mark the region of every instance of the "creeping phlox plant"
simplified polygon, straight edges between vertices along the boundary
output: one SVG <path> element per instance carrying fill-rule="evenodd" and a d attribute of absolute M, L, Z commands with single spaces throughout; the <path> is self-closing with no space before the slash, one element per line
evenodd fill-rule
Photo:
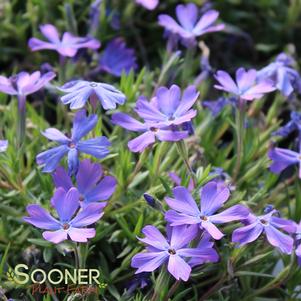
<path fill-rule="evenodd" d="M 301 116 L 298 100 L 301 90 L 301 78 L 297 68 L 297 62 L 289 52 L 278 54 L 274 60 L 261 67 L 239 66 L 230 70 L 219 66 L 217 59 L 211 67 L 210 46 L 205 44 L 205 36 L 239 34 L 237 28 L 219 20 L 219 13 L 210 2 L 199 8 L 195 3 L 177 4 L 169 13 L 163 0 L 131 0 L 124 12 L 136 44 L 130 47 L 122 27 L 122 12 L 106 1 L 96 0 L 90 6 L 87 35 L 79 35 L 74 7 L 67 1 L 64 7 L 68 26 L 44 24 L 33 30 L 33 36 L 27 42 L 33 58 L 43 64 L 32 64 L 35 71 L 31 73 L 14 69 L 14 75 L 0 77 L 0 91 L 13 99 L 8 105 L 11 111 L 0 108 L 1 114 L 9 116 L 2 125 L 4 137 L 0 142 L 0 196 L 13 201 L 14 207 L 5 201 L 0 209 L 7 213 L 0 228 L 0 234 L 10 220 L 21 229 L 12 230 L 10 241 L 0 261 L 0 279 L 12 252 L 19 252 L 20 245 L 30 243 L 30 259 L 25 263 L 39 266 L 41 255 L 36 246 L 43 249 L 43 260 L 49 264 L 68 267 L 73 264 L 61 263 L 63 255 L 69 261 L 69 255 L 74 253 L 74 267 L 77 271 L 93 264 L 96 280 L 88 286 L 99 284 L 100 273 L 106 284 L 91 294 L 64 291 L 63 297 L 51 293 L 54 300 L 150 300 L 258 300 L 299 300 L 300 294 L 301 260 Z M 150 58 L 134 16 L 145 12 L 156 15 L 157 21 L 151 31 L 157 31 L 168 40 L 160 68 Z M 16 287 L 27 292 L 19 296 L 3 284 L 4 290 L 0 287 L 0 300 L 31 300 L 35 297 L 22 282 L 15 281 Z M 56 281 L 45 278 L 42 283 L 49 289 Z M 15 280 L 9 265 L 6 280 Z M 53 66 L 43 60 L 50 55 Z M 44 298 L 38 289 L 37 298 Z M 286 121 L 277 121 L 278 115 Z"/>

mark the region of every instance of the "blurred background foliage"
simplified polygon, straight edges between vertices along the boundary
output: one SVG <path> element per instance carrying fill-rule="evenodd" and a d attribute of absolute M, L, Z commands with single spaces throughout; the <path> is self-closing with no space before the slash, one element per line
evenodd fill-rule
<path fill-rule="evenodd" d="M 118 87 L 127 95 L 128 102 L 118 110 L 131 112 L 137 97 L 142 94 L 150 97 L 158 82 L 168 85 L 175 82 L 183 87 L 192 83 L 200 71 L 200 48 L 189 61 L 186 49 L 181 48 L 181 56 L 167 54 L 163 30 L 157 24 L 157 16 L 161 13 L 174 14 L 175 7 L 180 1 L 164 0 L 154 12 L 147 11 L 130 0 L 103 1 L 100 6 L 99 25 L 95 28 L 89 26 L 91 1 L 83 0 L 64 1 L 52 0 L 0 0 L 0 73 L 7 76 L 23 70 L 29 71 L 54 69 L 59 75 L 48 88 L 29 97 L 27 104 L 27 141 L 24 149 L 16 149 L 15 139 L 17 111 L 16 99 L 0 94 L 0 134 L 9 140 L 8 152 L 0 155 L 0 267 L 1 287 L 7 295 L 18 300 L 57 300 L 51 296 L 32 296 L 28 288 L 15 285 L 8 280 L 5 274 L 9 267 L 24 262 L 30 264 L 31 268 L 42 267 L 47 268 L 73 266 L 73 256 L 68 243 L 55 247 L 42 239 L 40 231 L 23 223 L 21 218 L 25 215 L 25 206 L 30 203 L 40 203 L 47 208 L 53 192 L 51 176 L 40 172 L 35 163 L 35 155 L 48 147 L 48 141 L 40 135 L 40 131 L 52 125 L 68 133 L 73 114 L 58 102 L 59 96 L 55 87 L 75 78 L 90 78 L 90 71 L 97 66 L 98 53 L 80 51 L 76 58 L 67 61 L 62 79 L 57 53 L 48 51 L 30 52 L 26 42 L 31 36 L 40 37 L 39 24 L 52 23 L 62 32 L 67 31 L 83 36 L 92 34 L 102 42 L 100 53 L 108 41 L 117 36 L 123 36 L 129 46 L 134 48 L 138 57 L 139 71 L 135 74 L 123 75 L 120 79 L 101 73 L 93 75 L 93 80 L 107 82 Z M 181 176 L 183 185 L 188 183 L 185 167 L 178 155 L 175 145 L 166 143 L 156 144 L 154 148 L 139 155 L 130 153 L 126 143 L 133 135 L 110 123 L 110 112 L 99 112 L 100 120 L 93 135 L 106 134 L 113 143 L 111 155 L 101 161 L 105 170 L 116 177 L 119 185 L 108 206 L 104 217 L 97 225 L 97 235 L 83 252 L 87 257 L 87 266 L 101 269 L 104 282 L 109 285 L 97 297 L 69 296 L 69 300 L 150 300 L 154 284 L 132 293 L 128 290 L 131 285 L 139 287 L 141 283 L 134 276 L 134 271 L 130 266 L 131 257 L 143 248 L 136 239 L 144 225 L 153 224 L 162 229 L 164 224 L 162 214 L 149 206 L 143 199 L 143 193 L 147 192 L 161 201 L 169 194 L 172 184 L 168 176 L 169 171 L 175 171 Z M 240 66 L 260 68 L 270 62 L 278 53 L 285 51 L 294 56 L 298 63 L 301 50 L 301 0 L 217 0 L 210 3 L 220 12 L 220 18 L 227 26 L 224 32 L 205 36 L 204 40 L 210 51 L 210 62 L 214 70 L 223 69 L 232 72 Z M 294 259 L 283 256 L 262 240 L 237 250 L 227 239 L 235 226 L 230 225 L 224 229 L 228 236 L 216 244 L 221 257 L 221 262 L 194 268 L 192 279 L 186 284 L 181 284 L 172 300 L 198 300 L 207 292 L 212 290 L 211 300 L 254 300 L 258 301 L 299 300 L 301 291 L 300 282 L 301 272 L 294 263 Z M 279 178 L 268 171 L 269 162 L 266 153 L 271 144 L 271 134 L 284 120 L 292 107 L 297 111 L 301 106 L 297 103 L 290 103 L 279 94 L 275 93 L 249 106 L 244 159 L 239 180 L 233 184 L 236 188 L 228 205 L 240 202 L 246 204 L 256 212 L 261 212 L 268 203 L 280 209 L 284 216 L 299 221 L 301 217 L 301 186 L 294 169 L 289 170 Z M 195 134 L 187 142 L 191 164 L 197 172 L 199 185 L 211 179 L 210 171 L 215 167 L 220 167 L 231 174 L 235 160 L 232 130 L 234 117 L 232 109 L 227 106 L 216 119 L 200 105 L 202 100 L 215 98 L 218 94 L 212 87 L 214 80 L 210 77 L 198 87 L 201 92 L 201 101 L 197 103 L 198 115 L 194 120 Z M 170 277 L 162 284 L 162 300 L 173 283 Z M 120 18 L 120 29 L 112 29 L 112 19 Z M 292 139 L 284 142 L 287 146 L 294 146 Z M 204 1 L 193 1 L 200 6 L 207 5 Z M 157 277 L 156 273 L 147 280 L 151 282 Z"/>

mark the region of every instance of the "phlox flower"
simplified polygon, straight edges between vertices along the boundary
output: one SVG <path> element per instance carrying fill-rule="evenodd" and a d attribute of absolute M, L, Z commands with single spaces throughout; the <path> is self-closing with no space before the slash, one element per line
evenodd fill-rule
<path fill-rule="evenodd" d="M 296 236 L 295 241 L 296 239 L 296 248 L 295 253 L 297 257 L 297 261 L 299 266 L 301 266 L 301 220 L 298 225 L 297 223 L 296 226 L 296 230 L 295 232 Z"/>
<path fill-rule="evenodd" d="M 279 136 L 286 137 L 292 132 L 296 130 L 296 132 L 297 130 L 300 138 L 301 136 L 301 114 L 297 112 L 293 111 L 292 111 L 290 115 L 290 119 L 289 122 L 282 127 L 280 128 L 276 131 L 271 134 L 274 136 Z"/>
<path fill-rule="evenodd" d="M 134 49 L 127 48 L 125 42 L 123 38 L 116 38 L 110 42 L 109 42 L 100 58 L 99 63 L 99 69 L 107 72 L 115 76 L 120 77 L 124 71 L 127 75 L 131 70 L 135 70 L 137 67 L 136 60 L 137 60 Z"/>
<path fill-rule="evenodd" d="M 123 93 L 111 85 L 103 83 L 85 81 L 83 80 L 78 80 L 69 82 L 58 88 L 58 89 L 66 94 L 60 98 L 63 104 L 70 104 L 70 109 L 79 109 L 84 107 L 89 98 L 94 102 L 98 99 L 105 110 L 111 109 L 115 109 L 117 104 L 123 105 L 127 97 Z"/>
<path fill-rule="evenodd" d="M 45 49 L 54 50 L 58 52 L 61 56 L 66 57 L 74 57 L 79 49 L 83 48 L 98 49 L 100 46 L 100 42 L 94 38 L 86 37 L 77 37 L 72 34 L 68 32 L 65 32 L 61 39 L 56 27 L 51 24 L 40 25 L 40 31 L 48 41 L 48 42 L 43 41 L 34 37 L 29 40 L 28 44 L 32 51 L 45 50 Z"/>
<path fill-rule="evenodd" d="M 213 86 L 217 89 L 225 91 L 237 96 L 241 99 L 246 100 L 252 100 L 261 98 L 265 93 L 271 92 L 275 90 L 274 83 L 271 79 L 267 79 L 257 80 L 257 71 L 254 69 L 246 70 L 243 68 L 239 68 L 236 72 L 236 76 L 235 82 L 227 72 L 223 71 L 217 71 L 215 77 L 219 84 Z"/>
<path fill-rule="evenodd" d="M 8 141 L 6 140 L 0 140 L 0 152 L 5 152 L 7 149 L 8 145 Z"/>
<path fill-rule="evenodd" d="M 167 31 L 180 36 L 186 46 L 194 45 L 196 42 L 196 38 L 207 33 L 211 32 L 220 31 L 224 29 L 224 24 L 214 25 L 220 13 L 215 10 L 210 10 L 206 12 L 199 18 L 198 7 L 193 3 L 189 3 L 186 5 L 180 4 L 176 6 L 176 11 L 177 21 L 168 15 L 165 14 L 159 15 L 158 22 L 159 20 L 159 25 L 163 26 Z"/>
<path fill-rule="evenodd" d="M 103 215 L 103 210 L 104 204 L 100 203 L 92 203 L 82 210 L 78 212 L 79 206 L 79 193 L 76 188 L 72 188 L 68 191 L 66 191 L 62 188 L 58 188 L 55 192 L 52 201 L 58 215 L 59 219 L 55 218 L 41 206 L 36 204 L 28 205 L 27 210 L 29 216 L 23 218 L 24 221 L 33 225 L 38 228 L 45 230 L 42 235 L 47 240 L 57 244 L 65 240 L 70 239 L 76 242 L 87 242 L 89 238 L 93 238 L 96 232 L 94 228 L 85 228 L 88 226 L 98 221 Z"/>
<path fill-rule="evenodd" d="M 296 164 L 298 164 L 299 170 L 299 178 L 301 178 L 301 170 L 300 166 L 301 162 L 301 153 L 296 152 L 288 149 L 281 148 L 275 147 L 277 148 L 272 148 L 268 153 L 268 157 L 272 160 L 272 164 L 270 166 L 270 171 L 276 174 L 279 174 L 289 166 Z"/>
<path fill-rule="evenodd" d="M 198 225 L 201 229 L 205 229 L 213 238 L 217 240 L 221 239 L 224 235 L 215 225 L 244 219 L 249 215 L 249 209 L 242 205 L 235 205 L 219 213 L 216 213 L 230 197 L 230 190 L 222 181 L 211 181 L 204 186 L 200 191 L 200 209 L 188 190 L 184 187 L 179 186 L 173 189 L 174 198 L 166 197 L 165 200 L 166 202 L 172 210 L 168 210 L 165 214 L 165 218 L 172 226 L 187 225 Z"/>
<path fill-rule="evenodd" d="M 115 178 L 111 176 L 104 176 L 103 170 L 101 165 L 96 163 L 91 162 L 89 159 L 85 159 L 80 161 L 77 174 L 76 175 L 76 186 L 80 195 L 80 201 L 81 207 L 85 207 L 89 204 L 95 202 L 108 200 L 114 192 L 116 187 L 117 182 Z M 53 180 L 56 188 L 62 187 L 66 192 L 73 187 L 72 179 L 64 168 L 60 166 L 55 171 L 52 175 Z"/>
<path fill-rule="evenodd" d="M 167 268 L 170 274 L 178 280 L 188 281 L 191 271 L 191 267 L 187 261 L 188 258 L 193 258 L 201 263 L 209 261 L 216 261 L 217 253 L 211 246 L 192 248 L 188 247 L 188 245 L 197 234 L 197 228 L 193 226 L 180 226 L 168 228 L 166 239 L 156 227 L 149 225 L 143 228 L 142 232 L 146 237 L 138 239 L 148 246 L 146 248 L 147 252 L 137 253 L 132 259 L 131 267 L 137 268 L 136 273 L 146 272 L 150 272 L 155 270 L 163 264 L 167 263 Z"/>
<path fill-rule="evenodd" d="M 232 236 L 232 242 L 238 243 L 241 247 L 242 246 L 254 241 L 263 233 L 265 234 L 268 241 L 272 246 L 279 248 L 282 252 L 287 254 L 291 254 L 294 242 L 293 238 L 288 235 L 283 233 L 283 231 L 290 233 L 294 233 L 296 229 L 295 223 L 289 220 L 274 216 L 277 212 L 275 209 L 264 215 L 256 216 L 251 213 L 245 221 L 247 225 L 243 227 L 237 229 L 233 231 Z"/>
<path fill-rule="evenodd" d="M 189 133 L 190 132 L 179 128 L 196 116 L 196 111 L 191 108 L 196 101 L 199 94 L 196 90 L 194 86 L 189 86 L 183 93 L 182 98 L 180 88 L 173 84 L 170 89 L 161 86 L 157 91 L 156 96 L 152 98 L 150 102 L 143 97 L 139 98 L 136 104 L 135 111 L 145 122 L 143 123 L 135 119 L 124 113 L 116 113 L 112 115 L 112 121 L 113 123 L 131 131 L 143 132 L 143 134 L 132 140 L 128 144 L 129 149 L 134 152 L 141 152 L 148 146 L 154 143 L 157 139 L 161 141 L 178 141 L 188 137 Z"/>
<path fill-rule="evenodd" d="M 135 0 L 137 4 L 142 5 L 144 7 L 149 10 L 153 10 L 158 6 L 159 2 L 159 0 Z"/>
<path fill-rule="evenodd" d="M 83 110 L 76 113 L 73 124 L 71 139 L 55 128 L 50 128 L 41 133 L 50 140 L 57 142 L 59 145 L 43 152 L 37 155 L 36 160 L 38 165 L 44 165 L 43 172 L 53 172 L 56 168 L 62 158 L 66 155 L 68 156 L 68 169 L 70 176 L 77 172 L 79 161 L 78 157 L 80 152 L 91 155 L 99 159 L 104 158 L 109 152 L 108 148 L 110 145 L 109 141 L 105 136 L 93 138 L 83 141 L 80 140 L 91 131 L 97 124 L 97 115 L 91 115 L 87 117 L 85 111 Z"/>

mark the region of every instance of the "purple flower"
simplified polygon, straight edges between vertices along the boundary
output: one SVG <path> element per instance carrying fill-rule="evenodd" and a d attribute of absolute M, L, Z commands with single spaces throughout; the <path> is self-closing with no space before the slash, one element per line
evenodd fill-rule
<path fill-rule="evenodd" d="M 209 247 L 204 248 L 200 247 L 194 248 L 189 248 L 188 245 L 197 233 L 197 228 L 193 226 L 183 226 L 173 227 L 168 231 L 167 240 L 156 227 L 148 225 L 143 228 L 142 232 L 145 236 L 145 238 L 138 239 L 147 245 L 147 252 L 142 252 L 135 255 L 132 259 L 131 267 L 138 268 L 137 273 L 155 271 L 158 267 L 167 262 L 167 268 L 170 274 L 178 280 L 188 281 L 191 271 L 191 267 L 186 260 L 188 258 L 193 258 L 203 263 L 205 261 L 215 261 L 216 257 L 216 252 L 213 248 Z"/>
<path fill-rule="evenodd" d="M 8 141 L 6 140 L 0 140 L 0 152 L 5 152 L 7 150 L 8 146 Z"/>
<path fill-rule="evenodd" d="M 88 159 L 85 159 L 79 163 L 78 171 L 76 177 L 77 188 L 80 194 L 80 201 L 81 207 L 85 207 L 89 204 L 95 202 L 108 200 L 114 192 L 116 187 L 117 182 L 115 178 L 111 176 L 104 176 L 101 164 L 93 163 Z M 66 192 L 74 186 L 71 178 L 63 167 L 59 166 L 56 170 L 52 175 L 54 183 L 56 188 L 62 187 Z"/>
<path fill-rule="evenodd" d="M 116 38 L 110 42 L 106 47 L 101 57 L 99 62 L 100 66 L 100 70 L 103 70 L 113 75 L 120 77 L 124 71 L 127 75 L 132 69 L 134 70 L 137 68 L 135 52 L 134 49 L 127 48 L 125 42 L 123 38 Z"/>
<path fill-rule="evenodd" d="M 230 190 L 223 182 L 212 181 L 207 183 L 200 192 L 200 210 L 188 190 L 184 187 L 179 186 L 173 189 L 174 198 L 165 198 L 167 203 L 172 210 L 168 210 L 165 215 L 165 219 L 173 226 L 196 224 L 201 228 L 206 230 L 213 238 L 217 240 L 221 239 L 224 235 L 215 225 L 243 219 L 247 217 L 249 213 L 249 209 L 242 205 L 235 205 L 219 213 L 215 214 L 223 205 L 228 199 L 230 195 Z"/>
<path fill-rule="evenodd" d="M 55 170 L 63 156 L 68 155 L 68 166 L 69 174 L 72 175 L 77 172 L 79 161 L 78 156 L 80 152 L 91 155 L 99 159 L 104 158 L 109 152 L 108 148 L 110 144 L 109 140 L 104 136 L 81 141 L 81 138 L 88 134 L 96 125 L 97 121 L 97 115 L 91 115 L 86 118 L 86 112 L 83 110 L 76 113 L 74 120 L 71 138 L 69 138 L 61 132 L 54 128 L 50 128 L 42 133 L 48 139 L 56 142 L 60 145 L 38 154 L 36 160 L 38 165 L 44 165 L 43 172 L 52 172 Z"/>
<path fill-rule="evenodd" d="M 171 33 L 179 35 L 187 46 L 192 45 L 196 43 L 196 38 L 207 33 L 212 32 L 219 31 L 224 29 L 224 24 L 213 25 L 219 16 L 219 12 L 214 10 L 210 10 L 206 12 L 199 18 L 198 8 L 194 3 L 190 3 L 186 5 L 179 4 L 176 8 L 176 14 L 178 22 L 168 15 L 164 14 L 159 16 L 159 24 Z"/>
<path fill-rule="evenodd" d="M 174 172 L 170 172 L 168 175 L 171 180 L 175 185 L 176 186 L 180 186 L 182 181 L 180 177 Z M 194 184 L 193 179 L 190 179 L 189 183 L 187 188 L 189 192 L 193 191 L 195 187 L 194 188 Z"/>
<path fill-rule="evenodd" d="M 157 6 L 159 4 L 159 0 L 135 0 L 137 4 L 141 5 L 147 9 L 150 10 L 154 10 Z"/>
<path fill-rule="evenodd" d="M 36 51 L 46 49 L 55 50 L 61 55 L 65 57 L 74 57 L 79 49 L 83 48 L 98 49 L 100 46 L 100 42 L 94 38 L 84 37 L 77 37 L 68 32 L 64 33 L 61 40 L 56 27 L 50 24 L 46 24 L 40 26 L 41 33 L 47 38 L 49 42 L 46 42 L 36 38 L 31 38 L 28 43 L 28 44 L 32 51 Z"/>
<path fill-rule="evenodd" d="M 236 229 L 232 234 L 232 242 L 235 242 L 242 246 L 254 241 L 264 232 L 269 243 L 275 247 L 279 248 L 282 252 L 287 254 L 291 254 L 294 242 L 293 238 L 283 233 L 282 231 L 285 231 L 289 233 L 294 233 L 296 228 L 295 223 L 289 220 L 283 219 L 273 215 L 278 212 L 275 210 L 273 210 L 265 215 L 257 216 L 251 213 L 246 221 L 247 225 L 243 227 Z"/>
<path fill-rule="evenodd" d="M 296 224 L 296 233 L 295 231 L 296 237 L 296 248 L 295 252 L 297 257 L 298 265 L 301 266 L 301 222 L 300 220 L 299 224 Z"/>
<path fill-rule="evenodd" d="M 243 68 L 239 68 L 236 72 L 236 82 L 232 79 L 228 73 L 224 71 L 218 71 L 215 77 L 219 84 L 214 86 L 216 89 L 223 90 L 230 93 L 235 95 L 245 100 L 252 100 L 261 98 L 264 94 L 275 90 L 273 81 L 269 79 L 265 79 L 258 81 L 257 77 L 257 73 L 255 69 L 251 69 L 247 71 Z"/>
<path fill-rule="evenodd" d="M 219 97 L 217 100 L 209 101 L 202 101 L 202 105 L 210 111 L 213 117 L 217 117 L 221 112 L 224 108 L 224 107 L 228 105 L 232 105 L 237 102 L 235 100 L 234 98 Z"/>
<path fill-rule="evenodd" d="M 279 174 L 285 169 L 289 166 L 295 164 L 299 164 L 300 166 L 301 160 L 301 154 L 297 152 L 287 149 L 281 148 L 275 147 L 277 148 L 273 148 L 269 151 L 268 156 L 273 162 L 270 166 L 270 171 L 276 174 Z M 299 166 L 299 178 L 301 178 L 301 170 Z"/>
<path fill-rule="evenodd" d="M 102 217 L 103 213 L 104 204 L 100 203 L 92 203 L 82 210 L 78 212 L 79 206 L 79 193 L 75 187 L 66 192 L 63 188 L 58 188 L 55 192 L 52 201 L 58 215 L 59 220 L 51 216 L 45 209 L 38 205 L 34 204 L 26 206 L 29 217 L 25 217 L 22 219 L 38 228 L 46 230 L 43 234 L 43 238 L 56 244 L 68 239 L 78 242 L 87 242 L 88 238 L 93 238 L 96 232 L 94 228 L 86 228 L 86 226 L 93 224 Z"/>
<path fill-rule="evenodd" d="M 15 95 L 18 97 L 19 105 L 20 109 L 25 107 L 25 96 L 36 92 L 42 88 L 50 81 L 56 76 L 54 72 L 48 72 L 42 75 L 41 75 L 40 71 L 36 71 L 31 74 L 25 72 L 21 72 L 15 75 L 8 78 L 0 75 L 0 91 L 7 94 L 11 95 Z"/>
<path fill-rule="evenodd" d="M 267 66 L 259 71 L 258 70 L 257 77 L 259 80 L 269 78 L 275 82 L 276 87 L 284 96 L 288 97 L 294 90 L 294 89 L 300 85 L 300 76 L 298 72 L 292 68 L 295 63 L 292 57 L 289 56 L 284 53 L 282 53 L 277 56 L 276 61 L 271 63 Z"/>
<path fill-rule="evenodd" d="M 299 133 L 300 136 L 301 132 L 301 114 L 297 112 L 293 111 L 292 113 L 291 111 L 290 117 L 291 119 L 287 124 L 280 128 L 276 131 L 271 134 L 274 136 L 279 136 L 286 137 L 292 132 L 296 129 Z"/>
<path fill-rule="evenodd" d="M 91 82 L 80 80 L 68 82 L 58 89 L 63 92 L 67 94 L 63 96 L 62 95 L 61 100 L 63 104 L 70 104 L 70 109 L 79 109 L 83 107 L 90 97 L 93 102 L 96 99 L 98 99 L 105 110 L 111 109 L 115 109 L 117 104 L 123 105 L 126 99 L 126 96 L 114 87 L 108 84 L 103 83 Z"/>

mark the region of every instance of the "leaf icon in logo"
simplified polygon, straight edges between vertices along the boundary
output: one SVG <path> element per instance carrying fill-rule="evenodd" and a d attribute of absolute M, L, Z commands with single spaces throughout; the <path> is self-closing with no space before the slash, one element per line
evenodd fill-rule
<path fill-rule="evenodd" d="M 12 282 L 17 283 L 15 279 L 15 275 L 13 270 L 10 268 L 9 269 L 6 273 L 7 279 Z"/>

